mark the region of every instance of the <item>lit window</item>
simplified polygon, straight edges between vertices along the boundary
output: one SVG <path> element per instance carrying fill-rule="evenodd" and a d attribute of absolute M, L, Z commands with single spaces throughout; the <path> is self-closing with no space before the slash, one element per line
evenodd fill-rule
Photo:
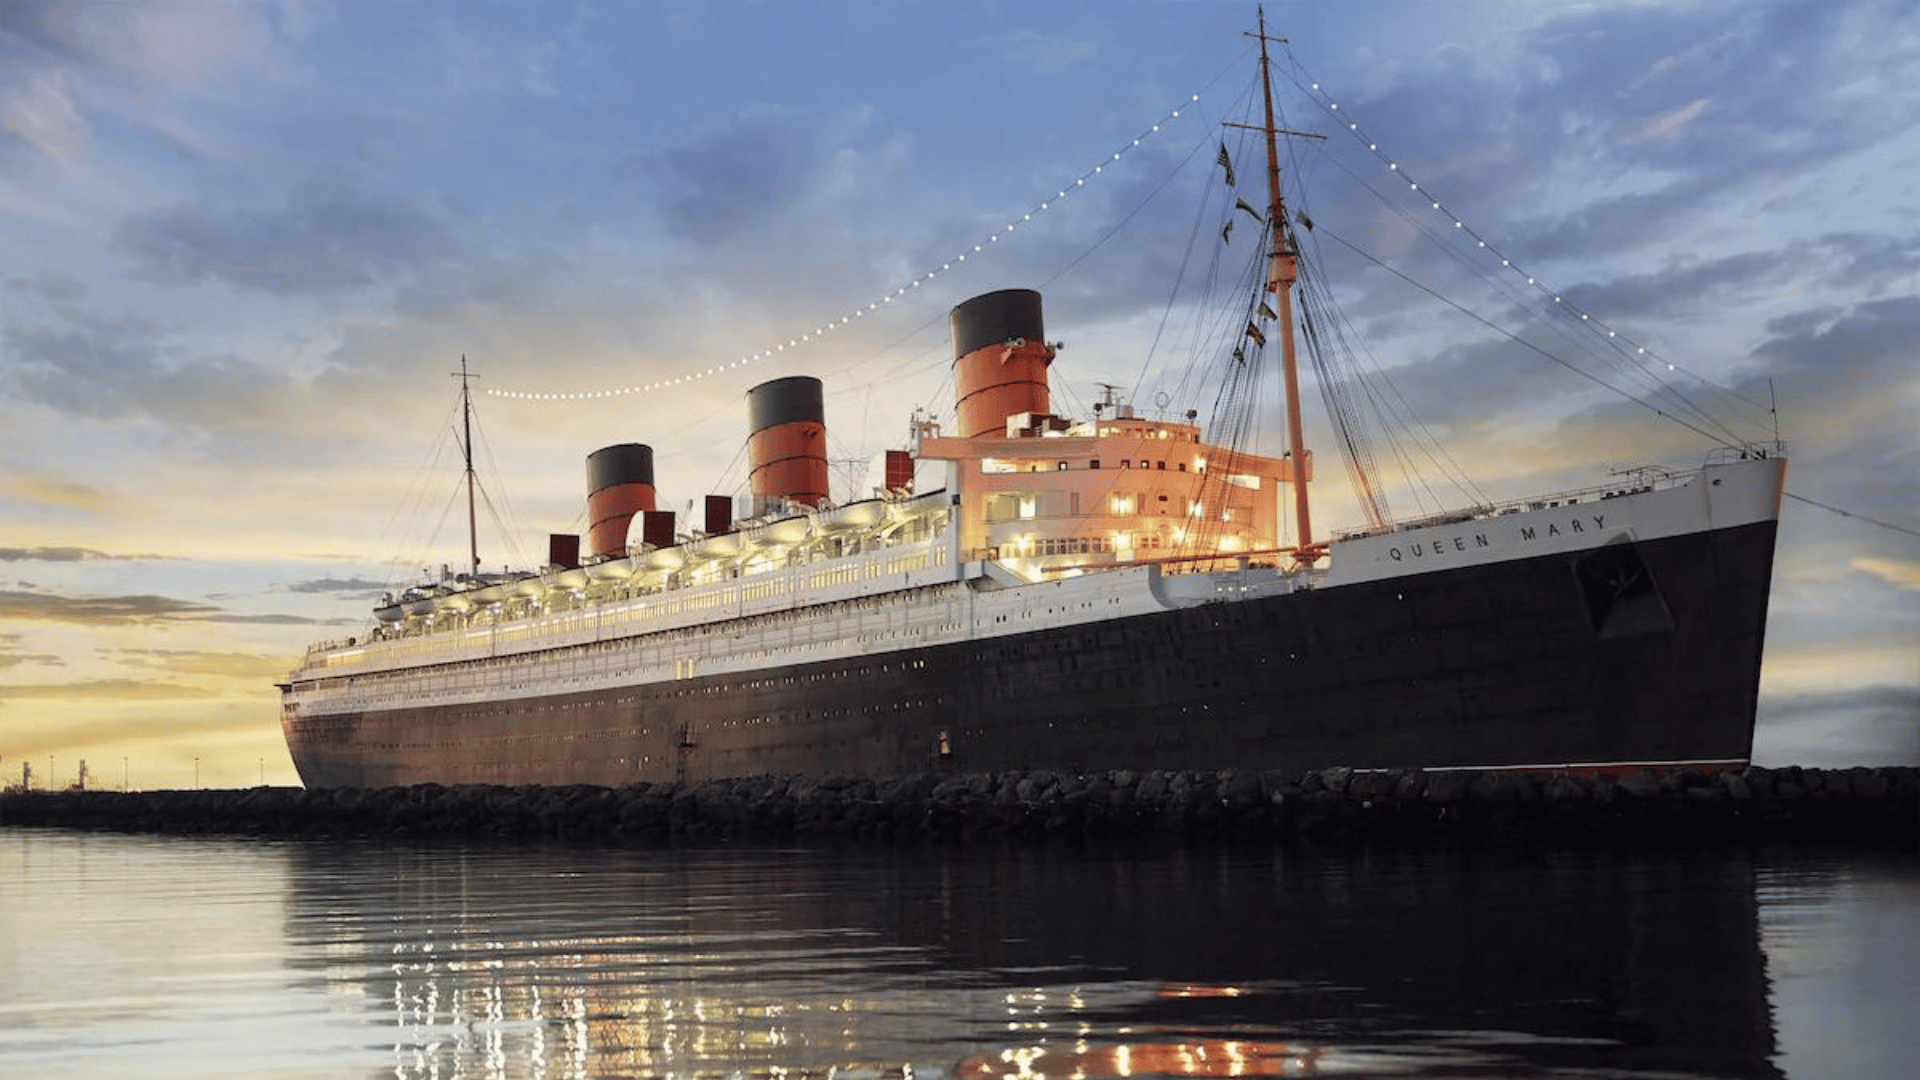
<path fill-rule="evenodd" d="M 1134 497 L 1129 494 L 1116 494 L 1111 497 L 1110 503 L 1111 513 L 1118 515 L 1132 514 L 1134 510 Z"/>

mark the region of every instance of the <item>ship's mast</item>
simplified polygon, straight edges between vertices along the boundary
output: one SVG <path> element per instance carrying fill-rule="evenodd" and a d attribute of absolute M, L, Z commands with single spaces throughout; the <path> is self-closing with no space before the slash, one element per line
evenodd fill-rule
<path fill-rule="evenodd" d="M 479 575 L 480 561 L 477 551 L 477 531 L 475 501 L 475 474 L 472 449 L 470 380 L 478 376 L 470 375 L 467 360 L 463 353 L 461 360 L 461 369 L 457 376 L 461 381 L 462 429 L 466 488 L 469 516 L 470 574 Z"/>
<path fill-rule="evenodd" d="M 1269 258 L 1267 289 L 1275 295 L 1281 333 L 1282 364 L 1287 408 L 1288 430 L 1298 541 L 1297 560 L 1310 566 L 1324 551 L 1313 543 L 1307 481 L 1307 460 L 1305 451 L 1293 325 L 1291 289 L 1298 276 L 1297 255 L 1283 202 L 1278 155 L 1278 133 L 1274 118 L 1270 62 L 1262 7 L 1259 11 L 1259 33 L 1269 191 L 1267 218 L 1273 245 Z"/>

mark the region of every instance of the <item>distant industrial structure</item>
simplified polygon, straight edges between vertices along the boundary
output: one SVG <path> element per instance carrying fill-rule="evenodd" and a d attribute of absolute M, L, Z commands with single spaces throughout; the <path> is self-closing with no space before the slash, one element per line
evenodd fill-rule
<path fill-rule="evenodd" d="M 7 783 L 0 791 L 4 793 L 28 792 L 34 790 L 34 775 L 31 761 L 22 759 L 20 777 L 17 783 Z M 79 792 L 94 790 L 93 780 L 86 759 L 80 759 L 78 763 L 78 771 L 75 781 L 67 786 L 64 790 Z M 51 757 L 48 778 L 49 791 L 52 785 Z"/>

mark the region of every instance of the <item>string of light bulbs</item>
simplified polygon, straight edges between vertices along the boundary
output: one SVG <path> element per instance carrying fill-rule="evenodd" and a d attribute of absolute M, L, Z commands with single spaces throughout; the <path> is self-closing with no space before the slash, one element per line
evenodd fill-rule
<path fill-rule="evenodd" d="M 487 394 L 503 398 L 540 401 L 577 401 L 652 392 L 675 387 L 769 360 L 829 334 L 907 295 L 913 290 L 967 262 L 970 256 L 986 253 L 1001 239 L 1059 204 L 1160 131 L 1201 99 L 1197 92 L 1130 141 L 1016 219 L 1009 220 L 963 251 L 863 305 L 826 321 L 793 338 L 724 363 L 648 383 L 589 391 L 555 392 L 486 388 Z"/>
<path fill-rule="evenodd" d="M 1364 131 L 1358 123 L 1309 76 L 1289 52 L 1289 60 L 1295 69 L 1292 78 L 1295 86 L 1343 127 L 1395 176 L 1430 204 L 1430 209 L 1444 216 L 1454 229 L 1475 242 L 1477 248 L 1499 258 L 1500 266 L 1557 307 L 1566 311 L 1595 334 L 1602 335 L 1617 350 L 1665 367 L 1666 371 L 1680 373 L 1736 397 L 1740 397 L 1701 374 L 1682 367 L 1639 342 L 1622 334 L 1590 313 L 1567 301 L 1563 295 L 1515 263 L 1512 258 L 1491 243 L 1403 168 L 1401 164 L 1381 150 L 1376 140 Z"/>

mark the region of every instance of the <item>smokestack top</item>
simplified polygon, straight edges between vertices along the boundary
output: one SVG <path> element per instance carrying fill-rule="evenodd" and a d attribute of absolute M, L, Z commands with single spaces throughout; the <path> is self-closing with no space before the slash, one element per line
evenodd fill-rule
<path fill-rule="evenodd" d="M 605 447 L 590 454 L 587 459 L 587 486 L 590 493 L 621 484 L 638 483 L 652 485 L 654 481 L 653 449 L 646 444 L 628 443 Z"/>
<path fill-rule="evenodd" d="M 824 423 L 824 400 L 821 380 L 811 376 L 790 376 L 761 383 L 747 391 L 750 431 L 760 431 L 786 423 L 805 422 Z"/>
<path fill-rule="evenodd" d="M 1041 293 L 1030 289 L 1006 289 L 977 296 L 963 302 L 952 309 L 950 319 L 955 359 L 961 358 L 984 346 L 1002 343 L 1011 338 L 1022 338 L 1030 342 L 1044 342 L 1044 334 Z"/>

